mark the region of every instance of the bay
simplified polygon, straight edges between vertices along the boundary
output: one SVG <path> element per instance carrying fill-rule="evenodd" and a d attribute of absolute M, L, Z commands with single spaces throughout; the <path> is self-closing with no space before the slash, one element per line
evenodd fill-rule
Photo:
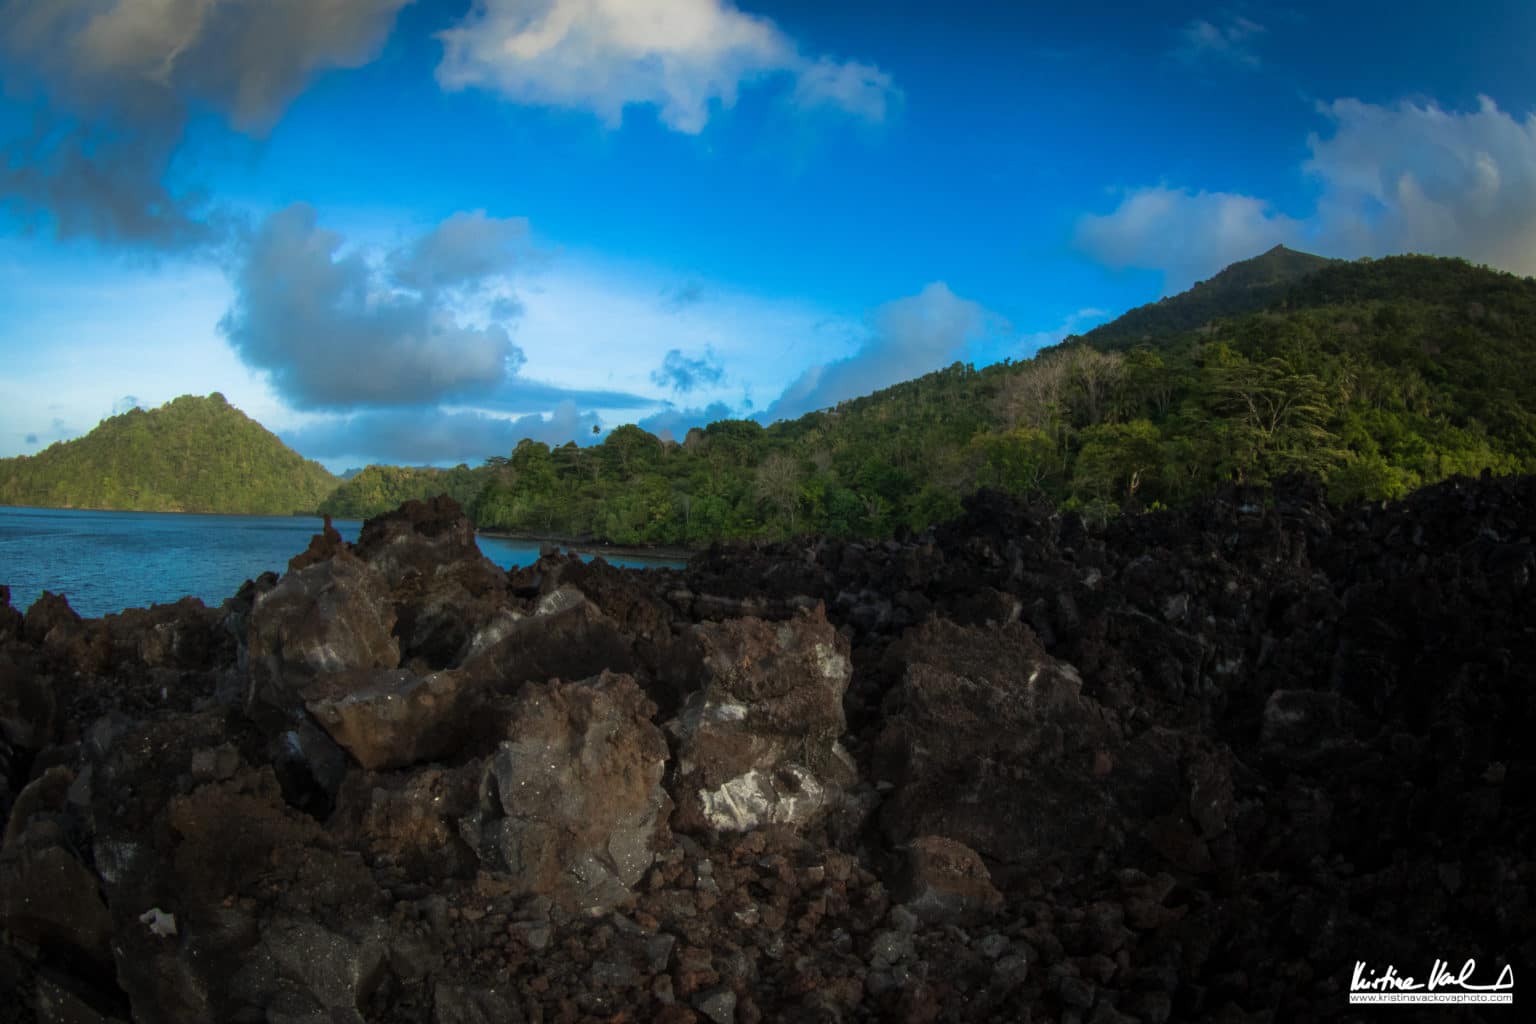
<path fill-rule="evenodd" d="M 303 551 L 322 525 L 319 518 L 92 511 L 0 506 L 0 585 L 10 585 L 12 606 L 24 611 L 45 590 L 64 594 L 78 614 L 90 617 L 196 596 L 212 607 L 234 594 L 243 582 L 268 570 L 283 573 L 290 558 Z M 505 569 L 537 561 L 540 543 L 482 536 L 476 539 L 483 554 Z M 607 557 L 609 563 L 623 567 L 678 566 L 678 561 L 637 557 Z M 359 520 L 338 520 L 333 524 L 346 540 L 355 542 L 362 525 Z"/>

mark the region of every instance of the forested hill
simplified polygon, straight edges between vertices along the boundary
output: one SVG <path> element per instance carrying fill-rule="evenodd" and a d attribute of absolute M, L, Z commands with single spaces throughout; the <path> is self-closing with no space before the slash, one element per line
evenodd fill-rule
<path fill-rule="evenodd" d="M 36 455 L 0 460 L 0 504 L 76 508 L 264 514 L 312 513 L 339 482 L 318 463 L 304 459 L 259 424 L 228 404 L 220 393 L 205 397 L 183 396 L 152 411 L 136 409 L 107 419 L 82 438 L 54 444 Z"/>
<path fill-rule="evenodd" d="M 1229 482 L 1263 482 L 1294 470 L 1317 474 L 1337 500 L 1393 498 L 1453 474 L 1536 472 L 1536 282 L 1452 260 L 1412 256 L 1344 263 L 1279 248 L 1227 269 L 1207 282 L 1025 360 L 976 369 L 961 364 L 771 428 L 744 419 L 714 423 L 673 445 L 627 425 L 591 449 L 524 442 L 515 451 L 437 479 L 409 471 L 374 471 L 368 481 L 345 484 L 328 507 L 363 515 L 450 483 L 457 493 L 478 492 L 469 507 L 481 527 L 642 543 L 701 545 L 720 538 L 771 537 L 796 532 L 878 537 L 956 515 L 961 496 L 983 486 L 1042 498 L 1102 520 L 1118 511 L 1182 503 Z"/>
<path fill-rule="evenodd" d="M 1283 303 L 1297 282 L 1324 269 L 1344 265 L 1338 261 L 1278 246 L 1261 255 L 1229 266 L 1207 281 L 1199 282 L 1185 292 L 1137 308 L 1087 333 L 1083 339 L 1100 348 L 1127 348 L 1143 342 L 1150 342 L 1176 332 L 1191 330 L 1220 317 L 1239 315 Z"/>

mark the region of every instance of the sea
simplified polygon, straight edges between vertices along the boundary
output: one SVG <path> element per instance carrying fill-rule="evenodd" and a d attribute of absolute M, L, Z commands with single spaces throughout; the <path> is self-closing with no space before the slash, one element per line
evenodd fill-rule
<path fill-rule="evenodd" d="M 213 607 L 234 594 L 244 582 L 268 570 L 284 572 L 289 559 L 303 551 L 322 526 L 320 518 L 93 511 L 0 506 L 0 584 L 11 587 L 11 605 L 24 612 L 44 590 L 63 594 L 78 613 L 89 618 L 194 596 Z M 482 553 L 504 569 L 530 564 L 538 559 L 540 543 L 482 536 L 476 539 Z M 676 567 L 683 563 L 671 559 L 603 556 L 611 564 L 625 568 Z M 333 525 L 347 541 L 355 541 L 363 524 L 357 520 L 336 520 Z"/>

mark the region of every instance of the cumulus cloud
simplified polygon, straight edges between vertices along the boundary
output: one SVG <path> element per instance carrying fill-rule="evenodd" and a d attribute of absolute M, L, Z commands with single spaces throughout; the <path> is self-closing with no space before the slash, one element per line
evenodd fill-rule
<path fill-rule="evenodd" d="M 1076 245 L 1108 266 L 1162 269 L 1170 291 L 1279 243 L 1309 247 L 1326 254 L 1353 257 L 1411 251 L 1462 257 L 1526 275 L 1536 274 L 1536 113 L 1517 119 L 1484 96 L 1475 111 L 1451 112 L 1432 104 L 1375 105 L 1348 98 L 1320 106 L 1318 112 L 1330 122 L 1331 132 L 1309 136 L 1311 155 L 1302 168 L 1321 186 L 1314 210 L 1299 219 L 1278 212 L 1265 199 L 1233 193 L 1192 191 L 1158 186 L 1130 190 L 1111 213 L 1079 218 Z"/>
<path fill-rule="evenodd" d="M 112 415 L 120 415 L 140 406 L 140 401 L 138 397 L 130 394 L 131 395 L 125 395 L 113 403 L 112 410 Z"/>
<path fill-rule="evenodd" d="M 170 247 L 204 242 L 219 232 L 204 197 L 194 192 L 171 193 L 163 183 L 192 106 L 212 107 L 244 133 L 263 134 L 316 74 L 327 69 L 357 67 L 373 58 L 391 29 L 398 11 L 412 0 L 263 0 L 0 0 L 0 64 L 9 87 L 46 96 L 46 104 L 32 132 L 8 142 L 0 156 L 0 191 L 23 216 L 50 221 L 60 237 L 83 235 L 107 240 Z"/>
<path fill-rule="evenodd" d="M 1167 290 L 1179 291 L 1217 269 L 1255 255 L 1280 243 L 1293 243 L 1301 237 L 1303 224 L 1272 209 L 1266 201 L 1240 194 L 1183 190 L 1154 186 L 1129 191 L 1115 210 L 1106 215 L 1085 215 L 1077 222 L 1075 245 L 1107 266 L 1154 268 L 1164 271 Z"/>
<path fill-rule="evenodd" d="M 281 434 L 286 443 L 308 457 L 323 459 L 358 457 L 394 463 L 419 464 L 477 463 L 490 456 L 508 454 L 524 437 L 558 446 L 568 441 L 588 443 L 599 421 L 595 413 L 579 411 L 574 402 L 566 401 L 546 414 L 530 414 L 514 418 L 470 410 L 453 411 L 406 409 L 369 410 L 308 425 Z"/>
<path fill-rule="evenodd" d="M 455 213 L 414 244 L 392 256 L 391 269 L 397 281 L 404 286 L 427 291 L 479 282 L 488 276 L 510 271 L 522 256 L 530 232 L 526 218 L 491 218 L 482 209 L 471 212 Z M 516 306 L 501 308 L 502 315 L 515 312 Z"/>
<path fill-rule="evenodd" d="M 872 66 L 801 54 L 794 42 L 767 19 L 742 12 L 727 0 L 476 0 L 463 21 L 441 34 L 446 51 L 437 78 L 448 90 L 476 87 L 496 90 L 516 102 L 588 110 L 616 127 L 628 105 L 652 105 L 667 127 L 693 135 L 703 130 L 714 107 L 733 107 L 741 86 L 773 75 L 794 75 L 796 102 L 805 107 L 832 106 L 859 117 L 881 120 L 895 88 L 890 77 Z"/>
<path fill-rule="evenodd" d="M 34 432 L 30 432 L 25 435 L 24 440 L 27 445 L 32 446 L 36 446 L 40 443 L 38 434 Z"/>
<path fill-rule="evenodd" d="M 669 388 L 675 393 L 682 394 L 709 387 L 717 386 L 724 380 L 724 371 L 713 351 L 707 348 L 702 355 L 694 357 L 685 356 L 679 349 L 671 349 L 665 354 L 662 365 L 651 373 L 650 378 L 657 386 Z"/>
<path fill-rule="evenodd" d="M 961 357 L 986 324 L 987 313 L 979 304 L 956 296 L 945 283 L 937 282 L 927 285 L 920 293 L 882 305 L 872 316 L 872 334 L 852 356 L 811 367 L 798 376 L 758 418 L 767 422 L 796 417 L 934 370 Z"/>
<path fill-rule="evenodd" d="M 1214 20 L 1196 18 L 1186 23 L 1180 31 L 1180 44 L 1173 55 L 1187 63 L 1215 60 L 1256 69 L 1262 63 L 1251 47 L 1254 40 L 1267 31 L 1266 27 L 1247 18 L 1225 13 Z"/>
<path fill-rule="evenodd" d="M 1336 249 L 1350 255 L 1371 255 L 1394 251 L 1418 251 L 1457 255 L 1527 275 L 1536 274 L 1536 113 L 1519 120 L 1483 96 L 1476 111 L 1449 113 L 1435 105 L 1406 103 L 1387 108 L 1346 98 L 1319 108 L 1335 127 L 1330 138 L 1314 134 L 1309 140 L 1312 156 L 1304 167 L 1326 186 L 1316 217 L 1316 233 Z"/>
<path fill-rule="evenodd" d="M 495 391 L 520 367 L 524 356 L 499 323 L 477 326 L 463 323 L 444 295 L 430 288 L 412 292 L 387 288 L 379 271 L 358 252 L 342 252 L 343 237 L 318 226 L 314 209 L 297 203 L 270 216 L 255 233 L 236 276 L 237 300 L 219 325 L 239 356 L 251 367 L 266 371 L 278 392 L 297 409 L 325 409 L 425 403 Z M 492 257 L 457 246 L 445 249 L 419 244 L 385 262 L 407 262 L 421 281 L 466 280 L 465 267 L 496 265 Z M 488 243 L 500 242 L 495 232 L 477 236 Z M 446 268 L 433 259 L 447 251 Z"/>

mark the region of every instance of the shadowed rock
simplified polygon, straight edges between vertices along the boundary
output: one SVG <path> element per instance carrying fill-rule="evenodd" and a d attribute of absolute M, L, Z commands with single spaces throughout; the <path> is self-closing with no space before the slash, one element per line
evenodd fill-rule
<path fill-rule="evenodd" d="M 531 683 L 511 699 L 506 715 L 508 736 L 488 759 L 481 779 L 478 809 L 463 820 L 463 833 L 488 870 L 506 873 L 516 891 L 550 895 L 572 911 L 598 912 L 624 901 L 668 839 L 667 820 L 672 804 L 661 784 L 667 755 L 665 739 L 651 721 L 655 708 L 631 677 L 606 673 L 582 682 Z"/>
<path fill-rule="evenodd" d="M 678 743 L 678 760 L 673 792 L 678 805 L 674 826 L 685 831 L 711 830 L 742 831 L 769 824 L 804 825 L 826 810 L 857 774 L 851 760 L 837 742 L 845 727 L 842 699 L 852 671 L 845 643 L 818 609 L 778 624 L 751 618 L 694 626 L 692 656 L 698 685 L 667 728 Z"/>

